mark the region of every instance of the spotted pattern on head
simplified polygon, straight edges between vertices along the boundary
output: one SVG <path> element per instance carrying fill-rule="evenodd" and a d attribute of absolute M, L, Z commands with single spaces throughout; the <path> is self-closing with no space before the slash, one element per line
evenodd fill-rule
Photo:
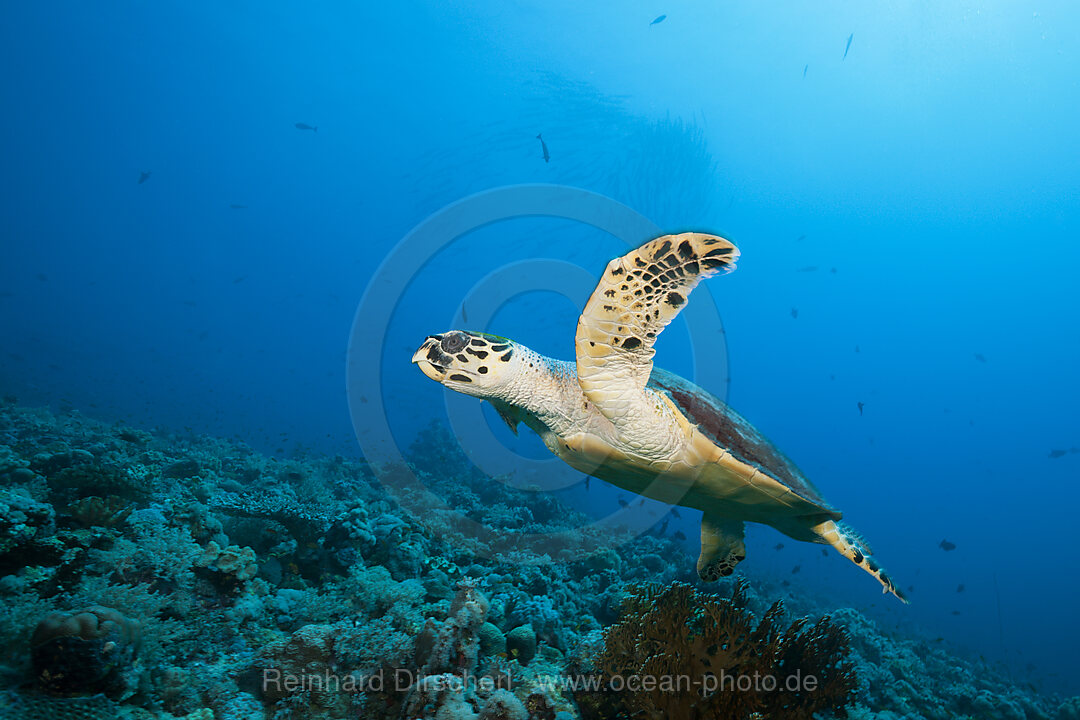
<path fill-rule="evenodd" d="M 576 339 L 579 378 L 587 395 L 595 387 L 628 382 L 639 388 L 645 387 L 652 369 L 653 346 L 656 338 L 685 305 L 691 291 L 704 278 L 734 269 L 739 252 L 732 243 L 720 237 L 697 233 L 686 233 L 656 238 L 624 256 L 611 261 L 579 320 Z"/>
<path fill-rule="evenodd" d="M 465 331 L 453 331 L 428 336 L 415 355 L 414 360 L 422 358 L 432 365 L 439 374 L 439 380 L 445 384 L 449 381 L 469 385 L 482 382 L 485 376 L 492 377 L 495 367 L 509 362 L 513 352 L 512 342 L 503 337 L 481 333 Z"/>

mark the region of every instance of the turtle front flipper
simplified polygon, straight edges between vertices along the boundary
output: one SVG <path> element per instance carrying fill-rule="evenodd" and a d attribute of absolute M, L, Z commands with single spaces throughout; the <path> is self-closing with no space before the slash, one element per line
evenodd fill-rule
<path fill-rule="evenodd" d="M 875 577 L 883 585 L 883 592 L 891 593 L 906 604 L 910 602 L 871 554 L 869 548 L 859 535 L 844 523 L 831 520 L 827 520 L 813 527 L 813 531 L 820 537 L 820 542 L 831 545 L 842 554 L 861 568 Z"/>
<path fill-rule="evenodd" d="M 685 305 L 690 293 L 701 280 L 712 275 L 733 270 L 739 253 L 732 243 L 720 237 L 698 233 L 662 236 L 610 262 L 580 317 L 575 339 L 578 381 L 587 398 L 605 416 L 617 424 L 646 416 L 653 403 L 644 391 L 653 368 L 654 343 L 656 338 Z"/>
<path fill-rule="evenodd" d="M 745 526 L 742 521 L 728 519 L 704 513 L 701 528 L 701 551 L 697 564 L 698 575 L 704 582 L 712 582 L 732 574 L 737 564 L 745 558 L 746 552 L 744 542 Z"/>

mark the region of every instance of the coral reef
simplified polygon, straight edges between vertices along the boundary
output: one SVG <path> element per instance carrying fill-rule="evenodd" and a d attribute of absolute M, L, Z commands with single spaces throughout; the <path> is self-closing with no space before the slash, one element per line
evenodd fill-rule
<path fill-rule="evenodd" d="M 768 593 L 736 583 L 731 599 L 694 589 L 693 562 L 677 539 L 649 533 L 622 544 L 581 531 L 576 545 L 565 531 L 589 525 L 589 518 L 562 505 L 555 497 L 514 488 L 478 473 L 443 427 L 432 425 L 411 448 L 408 467 L 371 468 L 361 459 L 315 456 L 280 461 L 218 438 L 156 433 L 8 403 L 0 406 L 0 606 L 6 622 L 0 624 L 0 716 L 7 718 L 144 718 L 206 720 L 333 720 L 347 716 L 376 720 L 569 720 L 598 717 L 713 717 L 808 717 L 814 712 L 862 718 L 1072 718 L 1080 715 L 1080 702 L 1044 697 L 1012 684 L 997 671 L 918 640 L 890 637 L 857 610 L 830 610 L 828 619 L 785 623 Z M 590 690 L 575 682 L 655 672 L 716 677 L 720 673 L 814 674 L 822 684 L 812 693 L 719 693 L 700 695 Z M 424 512 L 411 512 L 375 479 L 416 475 L 446 506 L 429 508 L 406 486 L 404 499 Z M 492 529 L 487 537 L 471 532 L 461 519 Z M 530 534 L 550 539 L 543 547 L 526 542 Z"/>
<path fill-rule="evenodd" d="M 1080 720 L 1080 697 L 1072 697 L 1062 703 L 1057 710 L 1053 720 Z"/>

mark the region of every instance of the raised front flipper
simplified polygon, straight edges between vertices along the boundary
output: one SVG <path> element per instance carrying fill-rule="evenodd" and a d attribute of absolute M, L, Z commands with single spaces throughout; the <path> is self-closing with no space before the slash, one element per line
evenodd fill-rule
<path fill-rule="evenodd" d="M 642 403 L 653 404 L 644 392 L 652 370 L 655 339 L 686 303 L 690 293 L 701 280 L 715 274 L 732 270 L 739 253 L 733 244 L 723 238 L 699 233 L 685 233 L 660 237 L 623 256 L 610 262 L 579 319 L 576 337 L 576 351 L 578 380 L 586 396 L 606 417 L 616 423 L 633 420 L 634 412 L 642 413 Z"/>

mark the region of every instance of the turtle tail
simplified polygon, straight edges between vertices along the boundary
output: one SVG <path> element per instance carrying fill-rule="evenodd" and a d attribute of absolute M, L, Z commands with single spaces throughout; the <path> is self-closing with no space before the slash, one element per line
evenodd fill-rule
<path fill-rule="evenodd" d="M 910 603 L 908 599 L 872 555 L 869 548 L 859 535 L 844 523 L 827 520 L 813 528 L 823 543 L 831 545 L 839 552 L 865 571 L 874 576 L 883 585 L 883 593 L 890 593 L 906 604 Z"/>

